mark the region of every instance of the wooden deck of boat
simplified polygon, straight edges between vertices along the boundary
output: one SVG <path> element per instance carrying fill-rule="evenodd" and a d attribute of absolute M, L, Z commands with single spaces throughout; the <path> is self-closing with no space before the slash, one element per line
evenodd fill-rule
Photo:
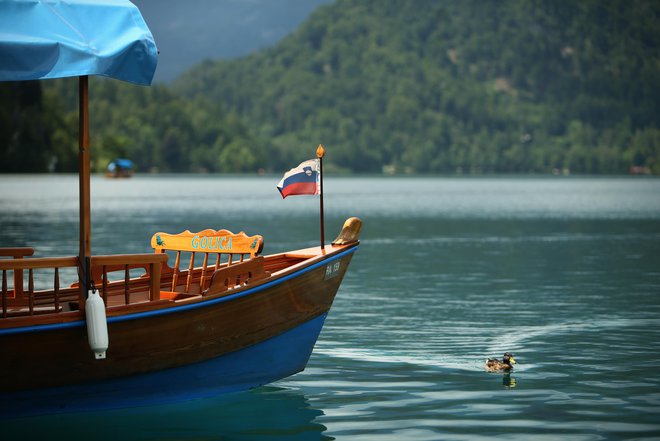
<path fill-rule="evenodd" d="M 314 247 L 266 256 L 259 255 L 263 248 L 263 236 L 248 236 L 242 232 L 235 234 L 225 230 L 205 230 L 195 233 L 187 231 L 177 234 L 155 233 L 151 241 L 154 253 L 143 254 L 91 256 L 91 279 L 105 302 L 108 316 L 112 316 L 168 307 L 184 302 L 195 302 L 231 294 L 287 274 L 358 243 L 361 221 L 351 217 L 345 223 L 337 239 L 329 247 Z M 2 274 L 0 329 L 33 324 L 55 323 L 83 318 L 86 294 L 77 281 L 70 285 L 63 284 L 60 279 L 60 269 L 80 269 L 80 261 L 77 256 L 33 258 L 34 248 L 0 248 L 0 270 Z M 51 271 L 53 275 L 51 288 L 36 290 L 34 280 L 36 271 Z M 139 276 L 134 276 L 135 271 L 141 272 Z M 173 260 L 173 267 L 167 264 Z M 195 266 L 201 260 L 203 265 Z"/>
<path fill-rule="evenodd" d="M 186 302 L 201 301 L 205 298 L 230 294 L 243 287 L 250 286 L 295 267 L 306 261 L 323 255 L 318 247 L 309 249 L 246 260 L 229 265 L 225 263 L 211 273 L 200 266 L 177 272 L 178 284 L 172 289 L 175 270 L 167 266 L 167 255 L 160 254 L 163 265 L 156 294 L 152 288 L 152 272 L 158 272 L 149 269 L 150 263 L 99 266 L 95 268 L 95 283 L 103 297 L 110 316 Z M 27 289 L 23 289 L 22 274 L 16 277 L 16 273 L 24 269 L 17 269 L 15 261 L 0 260 L 0 269 L 3 273 L 2 298 L 2 310 L 0 314 L 0 328 L 16 325 L 15 320 L 1 320 L 21 317 L 25 322 L 31 317 L 35 324 L 43 322 L 46 315 L 77 312 L 82 314 L 79 288 L 77 283 L 67 286 L 61 286 L 57 268 L 77 265 L 76 257 L 60 258 L 30 259 L 19 265 L 27 269 L 28 277 Z M 55 267 L 54 288 L 44 290 L 34 290 L 34 272 L 41 268 L 51 266 Z M 20 289 L 8 289 L 7 273 L 13 269 L 16 280 L 12 286 Z M 129 269 L 142 268 L 145 273 L 141 277 L 129 278 Z M 116 281 L 108 281 L 109 270 L 122 273 Z M 152 261 L 152 255 L 137 255 Z M 103 256 L 94 256 L 97 261 L 103 262 Z"/>

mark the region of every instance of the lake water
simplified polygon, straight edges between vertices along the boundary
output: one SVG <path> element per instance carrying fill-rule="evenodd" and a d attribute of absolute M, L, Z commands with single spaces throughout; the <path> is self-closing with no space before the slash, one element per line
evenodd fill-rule
<path fill-rule="evenodd" d="M 333 240 L 345 218 L 358 215 L 364 222 L 361 246 L 355 256 L 305 372 L 251 391 L 184 403 L 81 414 L 23 418 L 2 423 L 1 439 L 276 440 L 473 440 L 497 438 L 511 440 L 543 440 L 660 439 L 660 179 L 547 177 L 503 178 L 352 178 L 326 179 L 326 240 Z M 139 176 L 126 181 L 92 177 L 92 247 L 95 254 L 148 252 L 152 233 L 219 228 L 264 235 L 266 254 L 318 243 L 318 198 L 292 197 L 282 201 L 275 187 L 279 177 Z M 76 176 L 0 176 L 0 246 L 33 246 L 39 256 L 78 254 L 77 180 Z M 486 357 L 501 356 L 506 351 L 512 351 L 519 363 L 511 375 L 487 373 L 483 368 Z"/>

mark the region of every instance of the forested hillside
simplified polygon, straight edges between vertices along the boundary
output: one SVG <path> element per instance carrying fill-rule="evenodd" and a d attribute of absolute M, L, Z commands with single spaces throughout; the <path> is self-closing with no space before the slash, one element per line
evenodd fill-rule
<path fill-rule="evenodd" d="M 118 156 L 132 159 L 140 172 L 254 172 L 266 164 L 267 142 L 256 140 L 235 114 L 224 115 L 217 103 L 201 97 L 193 99 L 185 98 L 164 85 L 143 87 L 103 78 L 91 77 L 89 86 L 90 110 L 91 161 L 93 170 L 103 171 L 110 161 Z M 76 77 L 38 82 L 0 83 L 0 102 L 4 103 L 0 111 L 0 172 L 76 171 L 78 166 L 78 118 L 77 103 L 78 83 Z"/>
<path fill-rule="evenodd" d="M 298 30 L 275 46 L 242 59 L 203 62 L 170 86 L 140 87 L 97 78 L 89 81 L 93 166 L 100 171 L 113 156 L 129 156 L 141 171 L 253 172 L 259 169 L 280 172 L 311 156 L 320 142 L 326 147 L 328 167 L 355 172 L 470 173 L 543 173 L 569 171 L 573 173 L 626 173 L 635 165 L 638 171 L 660 173 L 660 2 L 653 0 L 500 0 L 341 0 L 318 9 Z M 0 84 L 0 171 L 74 171 L 76 167 L 77 124 L 76 79 Z"/>
<path fill-rule="evenodd" d="M 584 173 L 623 173 L 632 165 L 647 166 L 660 173 L 660 2 L 649 0 L 605 0 L 555 1 L 519 0 L 490 1 L 386 0 L 339 1 L 319 9 L 297 32 L 275 47 L 238 61 L 202 63 L 178 81 L 177 87 L 189 97 L 205 95 L 222 104 L 225 111 L 236 111 L 250 128 L 276 143 L 276 157 L 293 163 L 320 142 L 327 146 L 333 164 L 356 171 L 380 171 L 383 166 L 417 172 L 547 172 L 555 168 Z"/>

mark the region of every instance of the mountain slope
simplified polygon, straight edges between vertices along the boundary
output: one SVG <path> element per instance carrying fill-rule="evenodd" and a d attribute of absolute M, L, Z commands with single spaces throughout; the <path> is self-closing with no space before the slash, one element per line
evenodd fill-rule
<path fill-rule="evenodd" d="M 204 96 L 222 104 L 225 112 L 234 112 L 259 135 L 273 140 L 272 161 L 283 164 L 306 158 L 319 142 L 328 147 L 328 160 L 337 167 L 360 171 L 380 171 L 383 166 L 419 172 L 528 172 L 567 168 L 579 172 L 625 172 L 631 164 L 660 170 L 660 134 L 658 130 L 660 90 L 656 83 L 660 73 L 660 4 L 651 0 L 557 2 L 530 0 L 478 1 L 392 0 L 339 1 L 319 8 L 296 32 L 271 48 L 239 60 L 204 62 L 181 77 L 174 85 L 189 97 Z"/>
<path fill-rule="evenodd" d="M 327 3 L 331 0 L 280 0 L 276 2 L 269 0 L 134 0 L 153 34 L 159 49 L 159 61 L 154 80 L 168 82 L 173 80 L 185 70 L 205 59 L 225 59 L 239 57 L 272 45 L 295 29 L 319 4 Z"/>

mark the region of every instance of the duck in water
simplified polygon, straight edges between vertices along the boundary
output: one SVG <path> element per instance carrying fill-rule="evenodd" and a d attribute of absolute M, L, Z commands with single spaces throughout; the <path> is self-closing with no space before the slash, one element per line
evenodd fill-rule
<path fill-rule="evenodd" d="M 509 372 L 513 369 L 513 365 L 517 363 L 516 362 L 513 356 L 510 352 L 506 352 L 503 356 L 502 361 L 495 359 L 487 359 L 485 367 L 487 371 L 492 372 Z"/>

